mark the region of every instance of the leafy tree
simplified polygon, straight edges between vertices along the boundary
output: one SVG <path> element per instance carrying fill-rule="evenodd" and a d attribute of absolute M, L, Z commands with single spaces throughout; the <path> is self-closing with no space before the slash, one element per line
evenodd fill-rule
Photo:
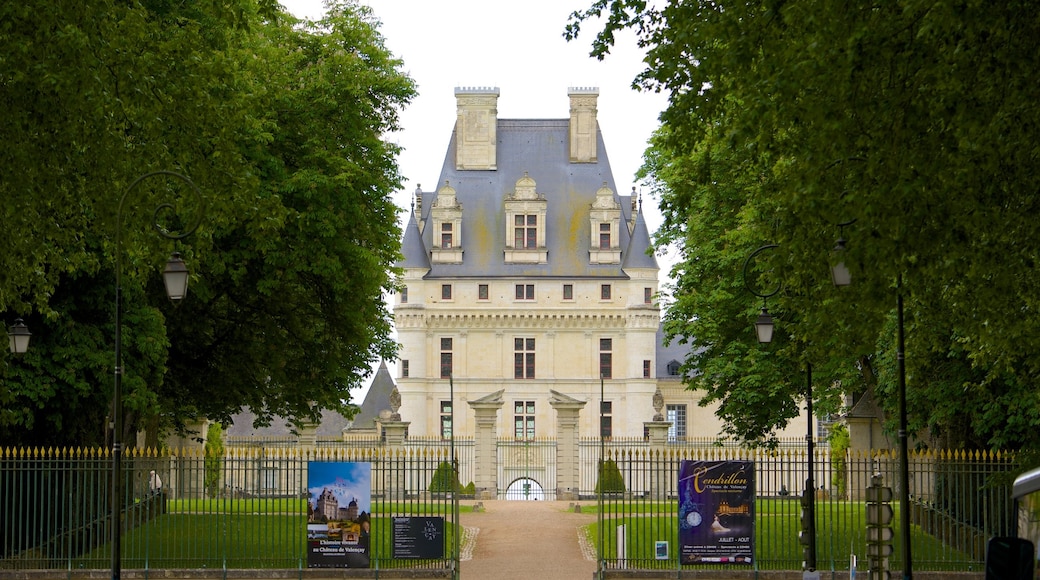
<path fill-rule="evenodd" d="M 696 347 L 684 366 L 693 386 L 707 390 L 707 402 L 719 401 L 730 437 L 763 440 L 793 415 L 792 401 L 801 397 L 800 368 L 813 363 L 822 410 L 834 406 L 838 393 L 872 390 L 890 418 L 895 416 L 894 312 L 898 294 L 905 299 L 910 430 L 922 438 L 953 446 L 1038 447 L 1040 399 L 1036 394 L 1040 335 L 1031 328 L 1039 300 L 1037 203 L 1040 112 L 1037 108 L 1040 18 L 1027 2 L 984 4 L 962 0 L 938 4 L 923 0 L 902 0 L 881 5 L 862 1 L 831 3 L 814 0 L 649 4 L 640 0 L 600 0 L 573 16 L 565 34 L 573 38 L 590 17 L 607 16 L 592 53 L 604 58 L 620 29 L 631 28 L 647 51 L 645 70 L 633 82 L 638 88 L 669 91 L 671 100 L 645 158 L 644 175 L 651 177 L 666 219 L 656 242 L 682 248 L 666 329 Z M 745 258 L 766 242 L 780 246 L 748 265 L 751 282 L 782 289 L 767 305 L 779 324 L 776 343 L 764 348 L 751 341 L 749 323 L 759 306 L 741 279 Z M 839 235 L 849 240 L 843 258 L 853 274 L 853 287 L 832 289 L 826 270 L 838 260 L 830 251 Z"/>
<path fill-rule="evenodd" d="M 198 416 L 223 421 L 247 406 L 264 421 L 276 414 L 307 420 L 326 407 L 349 411 L 350 391 L 360 385 L 374 359 L 393 355 L 389 316 L 380 295 L 391 288 L 400 235 L 390 194 L 399 184 L 395 147 L 381 138 L 398 126 L 397 111 L 414 96 L 414 85 L 385 47 L 369 10 L 350 2 L 332 7 L 322 23 L 298 22 L 268 0 L 238 0 L 228 3 L 190 3 L 45 0 L 42 4 L 0 6 L 0 101 L 7 112 L 0 120 L 0 162 L 19 169 L 0 178 L 0 219 L 12 234 L 0 241 L 0 307 L 6 325 L 20 315 L 34 332 L 31 351 L 17 361 L 5 353 L 0 361 L 0 436 L 9 444 L 98 444 L 104 440 L 104 417 L 110 413 L 116 230 L 122 232 L 124 391 L 126 441 L 135 429 L 169 427 Z M 194 272 L 189 299 L 175 309 L 163 297 L 157 269 L 174 248 L 182 252 Z M 159 168 L 188 175 L 205 194 L 206 208 L 199 208 L 176 180 L 153 180 L 134 191 L 121 224 L 115 224 L 118 199 L 136 177 Z M 203 211 L 203 226 L 188 240 L 174 245 L 151 232 L 152 208 L 170 200 L 178 211 L 160 214 L 161 225 L 175 231 Z"/>

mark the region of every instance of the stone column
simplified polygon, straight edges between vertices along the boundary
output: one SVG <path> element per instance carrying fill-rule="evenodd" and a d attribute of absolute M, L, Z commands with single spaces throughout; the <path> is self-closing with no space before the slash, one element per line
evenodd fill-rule
<path fill-rule="evenodd" d="M 556 467 L 557 471 L 556 496 L 558 500 L 573 500 L 578 499 L 580 488 L 580 468 L 578 427 L 580 411 L 587 403 L 550 389 L 550 404 L 557 412 L 556 430 L 557 434 L 557 454 Z"/>
<path fill-rule="evenodd" d="M 316 447 L 316 430 L 319 424 L 315 423 L 306 423 L 301 426 L 298 438 L 298 448 L 307 455 L 313 453 Z"/>
<path fill-rule="evenodd" d="M 175 436 L 168 439 L 167 443 L 172 452 L 170 458 L 169 473 L 158 473 L 164 481 L 164 487 L 169 498 L 201 498 L 206 496 L 205 481 L 205 441 L 207 437 L 210 421 L 202 420 L 187 424 L 184 436 Z M 224 473 L 221 474 L 214 491 L 218 491 L 224 484 Z"/>
<path fill-rule="evenodd" d="M 397 420 L 388 420 L 383 422 L 382 426 L 386 436 L 385 454 L 382 465 L 384 488 L 383 496 L 393 500 L 406 500 L 408 490 L 409 462 L 408 452 L 404 447 L 408 427 L 410 422 L 400 421 L 400 415 L 397 415 Z"/>
<path fill-rule="evenodd" d="M 665 500 L 671 479 L 675 476 L 669 468 L 667 443 L 668 437 L 668 431 L 672 424 L 670 421 L 650 421 L 644 423 L 644 427 L 649 433 L 648 468 L 650 469 L 650 487 L 649 491 L 653 500 Z"/>
<path fill-rule="evenodd" d="M 666 420 L 662 412 L 664 405 L 663 394 L 658 386 L 652 400 L 655 412 L 652 421 L 644 422 L 644 427 L 649 436 L 649 466 L 651 473 L 650 492 L 652 499 L 659 500 L 666 499 L 670 482 L 674 476 L 667 460 L 668 454 L 667 444 L 668 440 L 668 432 L 673 423 Z"/>
<path fill-rule="evenodd" d="M 467 402 L 475 414 L 475 435 L 474 454 L 475 468 L 474 479 L 476 499 L 496 499 L 498 491 L 497 473 L 498 474 L 496 437 L 497 413 L 504 403 L 502 396 L 505 390 L 500 390 L 487 396 Z"/>

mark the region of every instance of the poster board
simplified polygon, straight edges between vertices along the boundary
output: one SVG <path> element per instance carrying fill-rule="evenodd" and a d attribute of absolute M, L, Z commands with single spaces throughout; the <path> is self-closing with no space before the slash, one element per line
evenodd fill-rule
<path fill-rule="evenodd" d="M 754 520 L 755 476 L 754 463 L 749 461 L 701 461 L 683 460 L 680 465 L 678 484 L 679 516 L 679 564 L 726 563 L 750 565 L 754 554 Z"/>
<path fill-rule="evenodd" d="M 307 542 L 307 568 L 368 568 L 370 560 L 371 498 L 371 464 L 367 462 L 309 462 L 307 483 L 308 495 Z"/>
<path fill-rule="evenodd" d="M 393 517 L 393 559 L 443 559 L 445 555 L 445 518 L 436 516 Z"/>

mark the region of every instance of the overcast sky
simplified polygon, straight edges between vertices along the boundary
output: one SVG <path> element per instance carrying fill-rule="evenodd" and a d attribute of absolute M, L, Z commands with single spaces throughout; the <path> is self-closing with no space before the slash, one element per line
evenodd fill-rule
<path fill-rule="evenodd" d="M 403 70 L 418 83 L 418 97 L 402 112 L 402 131 L 390 137 L 404 148 L 399 164 L 406 183 L 394 199 L 401 208 L 408 208 L 410 195 L 420 183 L 425 191 L 434 191 L 456 116 L 455 86 L 499 87 L 501 92 L 498 102 L 498 118 L 569 118 L 568 87 L 599 87 L 598 118 L 619 194 L 630 192 L 647 141 L 666 102 L 665 95 L 633 91 L 631 81 L 642 68 L 642 55 L 631 35 L 619 35 L 616 49 L 602 62 L 588 56 L 596 24 L 586 24 L 578 41 L 566 42 L 561 35 L 571 12 L 587 7 L 592 0 L 526 0 L 522 2 L 491 2 L 484 0 L 366 0 L 378 20 L 389 50 L 404 61 Z M 283 5 L 299 17 L 319 18 L 323 13 L 323 0 L 282 0 Z M 660 223 L 654 200 L 644 196 L 644 209 L 652 232 Z"/>
<path fill-rule="evenodd" d="M 668 103 L 664 94 L 637 92 L 631 88 L 633 77 L 642 70 L 642 54 L 631 34 L 617 34 L 617 46 L 603 62 L 587 56 L 598 24 L 586 23 L 579 41 L 565 42 L 562 34 L 571 12 L 589 7 L 593 0 L 526 0 L 522 2 L 494 2 L 487 0 L 361 0 L 371 6 L 388 49 L 404 62 L 403 70 L 417 83 L 418 95 L 401 115 L 402 131 L 389 137 L 405 148 L 399 159 L 404 185 L 393 199 L 402 210 L 408 209 L 412 193 L 420 183 L 424 191 L 434 191 L 456 117 L 455 86 L 499 87 L 498 114 L 501 119 L 534 118 L 569 118 L 569 87 L 599 87 L 598 120 L 619 194 L 627 194 L 636 183 L 634 175 L 641 164 L 647 140 L 658 125 L 658 116 Z M 317 19 L 324 13 L 323 0 L 280 0 L 295 16 Z M 655 200 L 644 194 L 643 211 L 651 233 L 662 223 Z M 658 257 L 663 282 L 671 260 Z"/>

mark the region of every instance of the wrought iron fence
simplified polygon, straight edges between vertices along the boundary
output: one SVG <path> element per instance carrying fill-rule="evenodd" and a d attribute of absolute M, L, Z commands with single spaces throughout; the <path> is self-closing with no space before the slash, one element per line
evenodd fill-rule
<path fill-rule="evenodd" d="M 633 441 L 603 444 L 603 476 L 596 477 L 601 450 L 597 441 L 586 441 L 582 448 L 583 474 L 583 498 L 596 500 L 600 514 L 596 529 L 589 533 L 605 570 L 636 569 L 727 568 L 724 564 L 679 565 L 679 466 L 682 461 L 753 461 L 756 495 L 754 510 L 754 555 L 751 565 L 756 570 L 801 570 L 805 552 L 798 539 L 802 529 L 800 501 L 808 474 L 808 455 L 804 449 L 784 448 L 768 450 L 693 446 L 675 443 L 656 448 Z M 1014 507 L 1008 486 L 991 476 L 1013 469 L 1013 455 L 993 452 L 929 451 L 910 453 L 910 473 L 912 541 L 914 568 L 925 571 L 983 571 L 986 540 L 997 535 L 1014 535 Z M 891 451 L 848 452 L 834 458 L 827 449 L 817 449 L 814 459 L 816 542 L 817 569 L 867 573 L 866 491 L 873 475 L 880 475 L 882 484 L 895 490 L 894 522 L 900 521 L 898 456 Z M 898 570 L 902 564 L 900 531 L 896 526 L 889 569 Z"/>
<path fill-rule="evenodd" d="M 283 442 L 270 446 L 229 441 L 222 456 L 206 456 L 201 450 L 175 451 L 134 450 L 125 457 L 122 518 L 124 563 L 127 568 L 306 568 L 307 472 L 309 461 L 359 461 L 371 463 L 373 536 L 372 567 L 442 569 L 455 565 L 459 551 L 452 535 L 443 559 L 395 561 L 390 540 L 392 518 L 417 515 L 443 516 L 453 535 L 458 522 L 457 499 L 466 497 L 441 480 L 453 447 L 458 458 L 458 487 L 472 482 L 475 465 L 474 441 L 409 440 L 392 448 L 376 441 L 325 441 L 306 451 Z M 754 569 L 796 570 L 802 567 L 800 503 L 809 464 L 805 450 L 792 443 L 768 450 L 718 446 L 706 441 L 676 441 L 653 445 L 647 439 L 580 441 L 578 502 L 599 511 L 596 528 L 588 530 L 605 569 L 678 569 L 678 472 L 682 460 L 751 460 L 755 467 Z M 0 569 L 103 569 L 109 566 L 111 456 L 108 450 L 1 449 L 0 454 Z M 913 561 L 916 570 L 980 570 L 988 537 L 1014 534 L 1014 508 L 1008 488 L 992 476 L 1013 469 L 1013 455 L 987 452 L 929 452 L 911 453 L 910 476 Z M 849 570 L 853 555 L 858 557 L 858 571 L 866 572 L 865 491 L 875 474 L 896 492 L 895 521 L 900 519 L 898 457 L 890 451 L 854 452 L 832 456 L 828 449 L 818 447 L 813 459 L 816 506 L 817 561 L 819 570 Z M 548 492 L 537 499 L 555 499 L 557 469 L 554 441 L 499 440 L 495 467 L 501 499 L 532 499 L 532 481 Z M 901 542 L 896 528 L 890 570 L 901 567 Z M 159 493 L 152 489 L 152 470 L 164 482 Z M 599 466 L 612 469 L 612 479 L 600 478 Z"/>
<path fill-rule="evenodd" d="M 210 456 L 199 450 L 174 451 L 134 450 L 125 454 L 121 517 L 122 561 L 125 569 L 244 568 L 302 569 L 308 567 L 307 529 L 309 508 L 308 471 L 311 462 L 362 462 L 371 464 L 370 568 L 457 569 L 458 496 L 450 487 L 438 489 L 435 480 L 447 464 L 450 478 L 450 457 L 446 448 L 321 448 L 306 450 L 283 447 L 229 446 L 221 456 Z M 107 450 L 1 449 L 0 458 L 0 569 L 107 569 L 110 564 L 111 514 L 109 498 L 111 452 Z M 393 521 L 416 516 L 445 519 L 443 556 L 422 558 L 393 553 Z"/>

